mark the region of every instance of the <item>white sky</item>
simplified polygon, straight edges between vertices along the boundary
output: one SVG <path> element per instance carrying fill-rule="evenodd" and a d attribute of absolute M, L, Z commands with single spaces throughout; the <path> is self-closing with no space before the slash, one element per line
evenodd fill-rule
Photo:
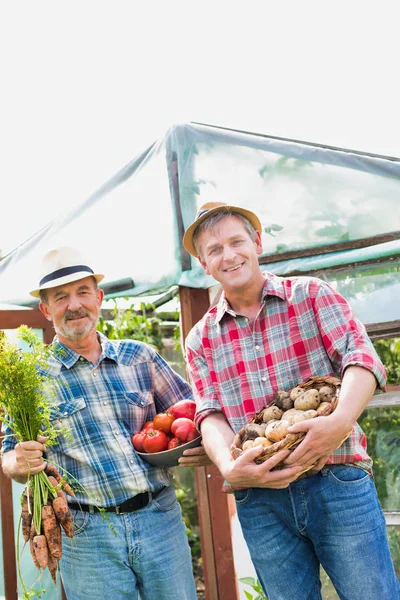
<path fill-rule="evenodd" d="M 315 1 L 217 1 L 105 1 L 33 2 L 28 0 L 0 4 L 1 95 L 0 247 L 4 255 L 28 238 L 58 214 L 81 202 L 159 136 L 172 124 L 189 120 L 400 157 L 400 139 L 398 73 L 399 55 L 397 2 L 358 0 Z"/>

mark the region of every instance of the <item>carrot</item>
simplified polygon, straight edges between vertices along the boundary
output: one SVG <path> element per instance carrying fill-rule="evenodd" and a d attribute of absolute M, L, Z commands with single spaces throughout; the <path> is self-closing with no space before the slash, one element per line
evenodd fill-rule
<path fill-rule="evenodd" d="M 61 525 L 65 533 L 68 538 L 73 538 L 74 536 L 73 521 L 72 516 L 71 518 L 67 520 L 62 522 Z"/>
<path fill-rule="evenodd" d="M 51 575 L 53 581 L 56 586 L 57 583 L 57 579 L 56 581 L 58 565 L 58 560 L 52 556 L 49 552 L 48 559 L 48 569 Z"/>
<path fill-rule="evenodd" d="M 53 509 L 51 505 L 46 505 L 42 507 L 42 524 L 43 532 L 47 541 L 48 548 L 50 553 L 55 559 L 59 560 L 62 555 L 62 549 L 61 530 Z"/>
<path fill-rule="evenodd" d="M 33 545 L 35 554 L 39 568 L 44 569 L 46 568 L 48 561 L 48 549 L 45 535 L 36 535 L 33 539 Z"/>
<path fill-rule="evenodd" d="M 30 530 L 30 550 L 32 557 L 34 563 L 38 570 L 40 567 L 38 560 L 37 561 L 33 540 L 34 538 L 37 534 L 34 524 L 32 522 Z"/>
<path fill-rule="evenodd" d="M 72 518 L 69 508 L 68 504 L 65 498 L 59 496 L 52 501 L 52 506 L 57 519 L 61 523 Z"/>
<path fill-rule="evenodd" d="M 75 494 L 72 488 L 60 474 L 56 468 L 48 463 L 47 464 L 45 470 L 48 476 L 52 476 L 56 479 L 58 483 L 61 483 L 63 488 L 68 495 L 75 497 Z"/>
<path fill-rule="evenodd" d="M 21 526 L 22 532 L 25 542 L 28 542 L 30 539 L 30 532 L 32 520 L 32 513 L 29 512 L 28 498 L 24 491 L 22 498 L 21 515 Z"/>

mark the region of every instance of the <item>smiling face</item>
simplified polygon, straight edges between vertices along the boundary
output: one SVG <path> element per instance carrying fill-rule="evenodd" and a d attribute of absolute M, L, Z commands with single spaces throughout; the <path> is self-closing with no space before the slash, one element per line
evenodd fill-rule
<path fill-rule="evenodd" d="M 90 276 L 77 281 L 53 288 L 48 289 L 46 295 L 47 298 L 45 302 L 40 302 L 40 309 L 48 320 L 53 322 L 54 328 L 59 337 L 60 341 L 80 341 L 87 337 L 94 331 L 95 334 L 101 303 L 105 293 L 101 290 L 97 289 L 94 278 Z"/>
<path fill-rule="evenodd" d="M 258 262 L 258 257 L 262 252 L 261 235 L 257 230 L 253 240 L 240 218 L 233 216 L 227 216 L 209 230 L 205 229 L 199 235 L 197 244 L 201 255 L 199 259 L 206 273 L 211 276 L 221 284 L 226 293 L 232 292 L 237 293 L 251 286 L 262 286 L 264 281 Z"/>

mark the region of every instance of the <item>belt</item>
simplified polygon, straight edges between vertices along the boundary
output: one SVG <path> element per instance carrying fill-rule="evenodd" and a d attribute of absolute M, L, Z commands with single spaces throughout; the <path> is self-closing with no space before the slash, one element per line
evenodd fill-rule
<path fill-rule="evenodd" d="M 309 478 L 320 472 L 321 471 L 316 471 L 312 469 L 310 469 L 300 474 L 294 481 L 294 483 L 300 480 L 305 478 Z"/>
<path fill-rule="evenodd" d="M 75 510 L 93 513 L 102 511 L 109 512 L 114 512 L 119 515 L 136 511 L 145 507 L 163 491 L 166 488 L 164 487 L 155 492 L 143 492 L 125 501 L 121 504 L 117 506 L 103 507 L 100 508 L 94 505 L 80 504 L 69 503 L 69 507 Z"/>

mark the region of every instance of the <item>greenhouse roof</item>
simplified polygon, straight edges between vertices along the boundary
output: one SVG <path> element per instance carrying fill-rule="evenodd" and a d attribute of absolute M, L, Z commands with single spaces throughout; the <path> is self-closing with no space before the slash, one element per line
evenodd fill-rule
<path fill-rule="evenodd" d="M 261 258 L 262 268 L 280 275 L 311 274 L 330 280 L 364 312 L 369 322 L 399 319 L 400 212 L 398 208 L 400 193 L 400 159 L 361 152 L 194 123 L 171 126 L 165 135 L 127 165 L 77 208 L 65 212 L 0 261 L 0 302 L 31 305 L 33 299 L 26 293 L 37 286 L 42 255 L 51 248 L 62 245 L 78 246 L 97 271 L 105 273 L 104 288 L 108 297 L 161 293 L 178 284 L 199 289 L 210 287 L 216 282 L 205 275 L 198 262 L 184 250 L 181 241 L 184 230 L 192 222 L 199 207 L 206 202 L 218 200 L 248 208 L 258 214 L 262 223 L 264 253 Z M 374 306 L 366 309 L 373 297 Z"/>

